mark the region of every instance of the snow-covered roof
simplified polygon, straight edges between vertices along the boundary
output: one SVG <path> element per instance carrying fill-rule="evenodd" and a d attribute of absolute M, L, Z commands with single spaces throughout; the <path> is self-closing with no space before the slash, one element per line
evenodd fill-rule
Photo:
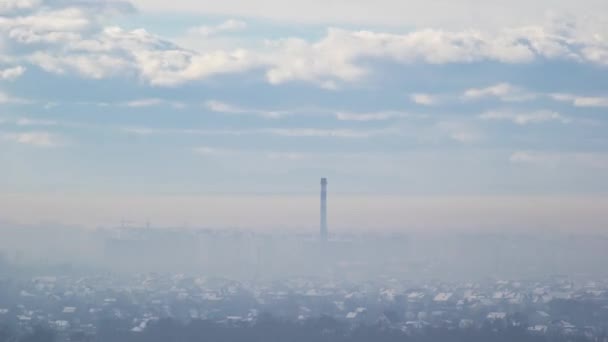
<path fill-rule="evenodd" d="M 505 319 L 507 315 L 505 312 L 492 312 L 487 315 L 487 317 L 488 319 L 493 320 L 498 320 Z"/>
<path fill-rule="evenodd" d="M 346 316 L 347 319 L 353 319 L 357 317 L 360 314 L 366 311 L 368 309 L 361 307 L 358 308 L 354 310 L 356 311 L 349 312 Z"/>
<path fill-rule="evenodd" d="M 347 319 L 353 319 L 357 317 L 357 312 L 349 312 L 346 316 Z"/>
<path fill-rule="evenodd" d="M 536 332 L 543 333 L 547 332 L 548 328 L 546 325 L 535 325 L 533 326 L 529 326 L 527 330 L 532 332 Z"/>
<path fill-rule="evenodd" d="M 452 293 L 440 293 L 436 295 L 433 300 L 437 302 L 445 302 L 449 300 L 453 295 Z"/>
<path fill-rule="evenodd" d="M 409 294 L 408 294 L 407 298 L 410 300 L 419 300 L 423 298 L 424 298 L 425 294 L 422 292 L 413 292 Z"/>

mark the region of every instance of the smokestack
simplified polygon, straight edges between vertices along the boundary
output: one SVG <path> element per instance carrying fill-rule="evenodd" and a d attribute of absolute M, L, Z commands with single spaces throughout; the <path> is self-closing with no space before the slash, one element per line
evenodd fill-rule
<path fill-rule="evenodd" d="M 327 218 L 327 179 L 322 177 L 321 182 L 321 198 L 320 217 L 320 236 L 322 241 L 327 241 L 328 237 Z"/>

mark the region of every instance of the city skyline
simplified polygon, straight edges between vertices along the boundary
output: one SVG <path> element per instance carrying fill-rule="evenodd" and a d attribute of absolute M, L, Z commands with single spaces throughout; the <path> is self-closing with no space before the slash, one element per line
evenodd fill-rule
<path fill-rule="evenodd" d="M 169 341 L 410 342 L 608 342 L 608 88 L 608 0 L 170 0 L 0 0 L 0 342 L 165 342 Z"/>

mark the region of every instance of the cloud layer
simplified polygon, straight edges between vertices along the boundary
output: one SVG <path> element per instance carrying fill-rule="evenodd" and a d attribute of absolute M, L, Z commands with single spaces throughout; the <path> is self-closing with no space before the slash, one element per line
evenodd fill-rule
<path fill-rule="evenodd" d="M 311 83 L 326 89 L 335 89 L 345 84 L 362 81 L 375 70 L 367 61 L 406 64 L 464 64 L 487 61 L 502 63 L 530 63 L 541 60 L 561 60 L 598 65 L 608 65 L 608 39 L 600 25 L 556 20 L 541 26 L 525 26 L 496 30 L 448 30 L 422 28 L 404 33 L 397 33 L 331 28 L 317 41 L 297 37 L 269 40 L 263 45 L 246 48 L 235 46 L 231 49 L 221 49 L 197 52 L 142 29 L 130 30 L 106 24 L 107 18 L 119 15 L 127 15 L 132 9 L 128 4 L 102 1 L 93 6 L 89 3 L 63 2 L 58 8 L 53 2 L 35 1 L 17 1 L 4 4 L 6 14 L 0 20 L 0 34 L 6 42 L 3 59 L 18 64 L 3 71 L 2 78 L 14 78 L 23 73 L 25 65 L 33 65 L 55 74 L 77 74 L 83 77 L 98 79 L 117 77 L 138 79 L 154 86 L 175 86 L 189 82 L 204 80 L 217 75 L 241 73 L 261 70 L 270 84 L 276 85 L 295 81 Z M 190 30 L 207 40 L 209 36 L 248 29 L 245 22 L 232 19 L 215 26 L 202 26 Z M 504 83 L 493 88 L 469 90 L 465 97 L 497 96 L 514 100 L 518 100 L 517 89 L 511 89 Z M 429 98 L 418 97 L 419 102 L 429 105 Z"/>

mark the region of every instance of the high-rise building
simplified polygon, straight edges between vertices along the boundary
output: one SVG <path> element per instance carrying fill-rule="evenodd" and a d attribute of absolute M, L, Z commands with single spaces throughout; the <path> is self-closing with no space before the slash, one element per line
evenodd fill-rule
<path fill-rule="evenodd" d="M 327 216 L 327 179 L 322 177 L 321 182 L 321 201 L 320 206 L 321 204 L 320 211 L 320 236 L 322 241 L 326 241 L 328 237 Z"/>

